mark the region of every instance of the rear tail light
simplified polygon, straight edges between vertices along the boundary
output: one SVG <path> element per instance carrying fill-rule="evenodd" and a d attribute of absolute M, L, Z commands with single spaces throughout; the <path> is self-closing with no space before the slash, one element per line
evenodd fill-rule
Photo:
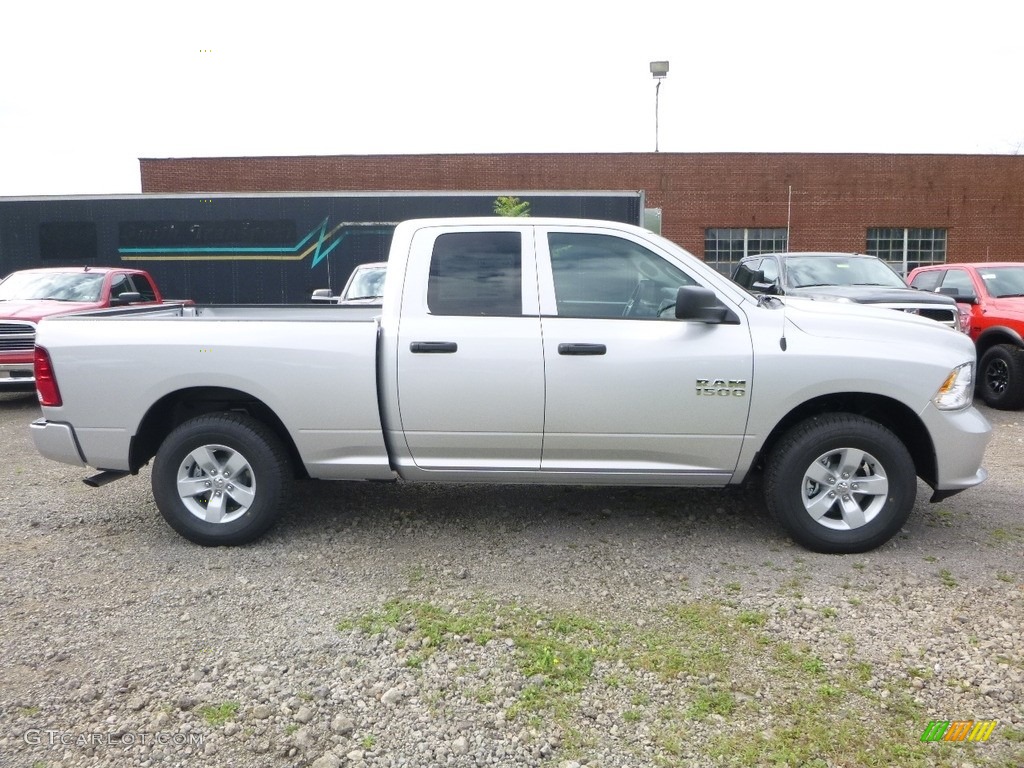
<path fill-rule="evenodd" d="M 34 373 L 38 400 L 42 406 L 58 407 L 62 405 L 62 400 L 48 352 L 43 348 L 36 345 L 34 353 Z"/>

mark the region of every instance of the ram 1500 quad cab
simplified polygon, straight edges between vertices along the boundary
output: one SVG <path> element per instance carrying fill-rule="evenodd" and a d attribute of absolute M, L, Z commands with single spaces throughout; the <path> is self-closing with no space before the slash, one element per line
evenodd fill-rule
<path fill-rule="evenodd" d="M 43 417 L 30 426 L 36 446 L 47 457 L 100 470 L 90 481 L 97 485 L 152 464 L 151 483 L 158 509 L 175 530 L 200 545 L 239 544 L 261 536 L 290 502 L 289 484 L 297 477 L 345 480 L 689 486 L 727 486 L 760 474 L 768 509 L 800 544 L 823 552 L 859 552 L 882 545 L 900 529 L 914 505 L 918 476 L 934 489 L 933 501 L 974 486 L 987 476 L 980 463 L 992 428 L 972 404 L 975 351 L 967 336 L 930 320 L 871 307 L 752 295 L 666 239 L 631 225 L 573 219 L 422 219 L 401 223 L 394 232 L 381 307 L 331 306 L 124 308 L 46 320 L 39 328 L 34 364 Z"/>

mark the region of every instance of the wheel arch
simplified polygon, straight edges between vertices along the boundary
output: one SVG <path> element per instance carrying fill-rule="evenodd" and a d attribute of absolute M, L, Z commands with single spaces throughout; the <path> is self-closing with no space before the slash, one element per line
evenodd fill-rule
<path fill-rule="evenodd" d="M 1024 350 L 1024 337 L 1015 329 L 1005 326 L 994 326 L 985 329 L 975 341 L 978 362 L 990 348 L 1002 344 L 1008 344 Z"/>
<path fill-rule="evenodd" d="M 273 431 L 286 450 L 297 475 L 305 476 L 304 465 L 290 433 L 275 412 L 263 402 L 250 394 L 235 389 L 218 387 L 194 387 L 175 391 L 162 397 L 151 406 L 143 418 L 131 442 L 129 457 L 131 471 L 135 473 L 153 458 L 160 446 L 172 430 L 184 422 L 201 415 L 223 412 L 242 412 L 263 423 Z"/>
<path fill-rule="evenodd" d="M 846 413 L 863 416 L 877 422 L 894 433 L 907 449 L 914 463 L 916 474 L 933 487 L 937 479 L 937 467 L 934 444 L 923 422 L 908 406 L 894 399 L 875 394 L 851 392 L 830 394 L 812 399 L 792 409 L 776 424 L 761 447 L 756 464 L 761 469 L 765 459 L 779 440 L 795 425 L 807 419 L 828 414 Z"/>

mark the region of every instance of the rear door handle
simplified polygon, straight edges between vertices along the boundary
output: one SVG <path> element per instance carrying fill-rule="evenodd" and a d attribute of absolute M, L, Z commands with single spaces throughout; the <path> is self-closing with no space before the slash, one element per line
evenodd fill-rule
<path fill-rule="evenodd" d="M 449 354 L 457 352 L 457 343 L 453 342 L 438 342 L 432 341 L 428 342 L 420 341 L 410 343 L 410 350 L 412 353 L 427 354 Z"/>
<path fill-rule="evenodd" d="M 559 343 L 557 352 L 561 355 L 606 355 L 606 345 L 602 344 L 588 343 Z"/>

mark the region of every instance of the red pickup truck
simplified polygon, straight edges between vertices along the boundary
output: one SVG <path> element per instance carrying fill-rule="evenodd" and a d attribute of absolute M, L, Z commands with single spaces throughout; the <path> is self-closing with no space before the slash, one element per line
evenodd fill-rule
<path fill-rule="evenodd" d="M 33 367 L 34 346 L 37 325 L 45 317 L 128 304 L 157 304 L 165 302 L 149 273 L 140 270 L 86 266 L 31 269 L 13 272 L 0 281 L 0 391 L 30 391 L 34 388 Z"/>
<path fill-rule="evenodd" d="M 1024 408 L 1024 262 L 990 262 L 935 265 L 917 268 L 910 273 L 908 280 L 913 287 L 950 295 L 956 300 L 960 309 L 962 329 L 975 341 L 979 361 L 977 387 L 981 399 L 990 407 L 1007 410 Z"/>

